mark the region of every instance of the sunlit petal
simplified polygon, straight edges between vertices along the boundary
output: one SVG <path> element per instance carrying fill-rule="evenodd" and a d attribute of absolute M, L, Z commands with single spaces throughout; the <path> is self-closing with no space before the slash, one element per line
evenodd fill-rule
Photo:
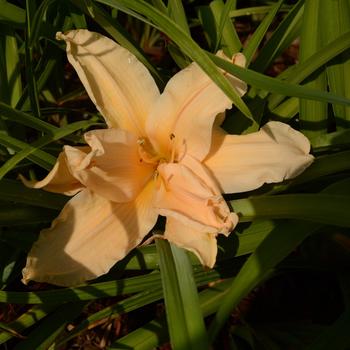
<path fill-rule="evenodd" d="M 68 159 L 72 174 L 83 184 L 91 190 L 108 199 L 117 202 L 124 202 L 129 201 L 136 197 L 141 190 L 151 177 L 154 171 L 154 167 L 142 161 L 139 154 L 137 139 L 135 135 L 120 129 L 103 129 L 87 132 L 84 136 L 86 141 L 92 149 L 87 155 L 76 148 L 66 146 L 65 151 Z"/>
<path fill-rule="evenodd" d="M 57 33 L 57 38 L 66 41 L 68 59 L 77 72 L 91 99 L 104 117 L 109 127 L 119 127 L 133 132 L 139 136 L 144 136 L 144 124 L 150 109 L 159 95 L 158 89 L 148 70 L 127 50 L 120 46 L 110 39 L 97 33 L 81 29 L 68 32 L 67 34 Z"/>
<path fill-rule="evenodd" d="M 151 207 L 153 189 L 151 182 L 133 202 L 122 204 L 114 203 L 103 198 L 88 190 L 84 190 L 71 199 L 66 205 L 57 219 L 53 221 L 51 228 L 42 231 L 38 240 L 33 246 L 28 256 L 26 266 L 23 271 L 23 279 L 25 283 L 31 280 L 65 286 L 75 285 L 87 280 L 95 278 L 107 272 L 115 263 L 123 258 L 132 249 L 139 244 L 155 223 L 157 215 Z"/>
<path fill-rule="evenodd" d="M 313 161 L 313 156 L 309 155 L 310 149 L 310 144 L 307 138 L 302 134 L 284 123 L 276 122 L 269 122 L 258 132 L 246 135 L 226 135 L 222 133 L 215 133 L 211 150 L 204 163 L 211 171 L 213 177 L 217 180 L 223 193 L 235 193 L 253 190 L 259 187 L 265 183 L 273 183 L 278 182 L 295 177 L 305 170 Z"/>
<path fill-rule="evenodd" d="M 168 83 L 164 91 L 152 110 L 146 126 L 148 134 L 152 142 L 159 152 L 165 155 L 171 153 L 171 150 L 174 146 L 180 156 L 185 151 L 199 160 L 202 160 L 208 153 L 210 147 L 212 126 L 217 115 L 232 106 L 232 102 L 222 91 L 202 70 L 196 63 L 193 63 L 186 68 L 175 75 Z M 235 77 L 232 81 L 235 87 L 239 86 L 238 93 L 243 95 L 242 85 L 247 86 Z"/>
<path fill-rule="evenodd" d="M 24 184 L 28 187 L 38 189 L 42 188 L 47 191 L 53 192 L 62 193 L 66 195 L 73 195 L 85 187 L 79 180 L 72 175 L 67 164 L 67 160 L 65 152 L 61 152 L 58 157 L 56 162 L 53 168 L 49 173 L 43 180 L 39 181 L 34 181 L 28 180 L 21 175 L 20 178 Z M 80 147 L 78 151 L 85 155 L 88 148 L 86 147 Z"/>
<path fill-rule="evenodd" d="M 159 175 L 157 182 L 157 189 L 155 199 L 155 206 L 160 214 L 168 217 L 172 217 L 197 230 L 210 233 L 220 233 L 228 234 L 233 228 L 237 221 L 236 214 L 230 212 L 228 207 L 221 194 L 217 192 L 215 183 L 206 175 L 204 170 L 200 170 L 195 173 L 193 169 L 202 167 L 198 161 L 191 169 L 187 166 L 183 164 L 161 164 L 158 168 Z"/>
<path fill-rule="evenodd" d="M 214 266 L 216 260 L 217 250 L 216 234 L 203 232 L 199 230 L 196 230 L 189 226 L 183 224 L 182 222 L 170 217 L 167 220 L 164 238 L 178 246 L 194 253 L 198 258 L 202 264 L 211 268 Z"/>

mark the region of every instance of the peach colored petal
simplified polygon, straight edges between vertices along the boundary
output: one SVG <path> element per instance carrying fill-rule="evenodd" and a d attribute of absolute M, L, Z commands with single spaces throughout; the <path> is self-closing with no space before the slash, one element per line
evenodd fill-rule
<path fill-rule="evenodd" d="M 51 228 L 42 231 L 38 240 L 33 246 L 28 256 L 26 266 L 23 270 L 23 282 L 26 283 L 31 280 L 65 286 L 77 285 L 87 280 L 95 278 L 107 272 L 118 261 L 124 258 L 129 251 L 139 244 L 156 222 L 157 215 L 150 205 L 153 192 L 152 183 L 150 183 L 133 202 L 122 204 L 114 203 L 103 198 L 86 189 L 82 191 L 70 200 L 63 209 L 59 216 L 53 222 Z"/>
<path fill-rule="evenodd" d="M 204 170 L 200 169 L 196 173 L 187 166 L 183 164 L 177 164 L 173 163 L 167 164 L 163 163 L 158 168 L 158 172 L 157 187 L 154 205 L 160 214 L 168 217 L 172 217 L 191 227 L 196 230 L 211 233 L 220 233 L 228 234 L 233 228 L 237 222 L 237 214 L 231 213 L 220 193 L 217 193 L 215 183 L 206 175 Z M 198 161 L 192 168 L 197 170 L 202 167 Z M 188 159 L 187 163 L 191 163 Z"/>
<path fill-rule="evenodd" d="M 208 156 L 204 161 L 205 166 L 209 169 L 220 185 L 222 193 L 235 193 L 253 190 L 259 187 L 265 183 L 271 183 L 278 182 L 295 177 L 305 170 L 313 161 L 313 156 L 309 154 L 310 150 L 310 143 L 306 137 L 286 124 L 278 122 L 269 122 L 258 132 L 245 135 L 227 135 L 218 132 L 214 133 L 213 141 L 211 150 Z"/>
<path fill-rule="evenodd" d="M 196 63 L 193 63 L 181 71 L 171 78 L 162 94 L 151 111 L 146 125 L 147 133 L 153 145 L 165 158 L 172 153 L 172 149 L 175 147 L 178 159 L 186 152 L 200 160 L 204 158 L 209 151 L 210 145 L 212 126 L 217 115 L 232 106 L 232 102 L 221 90 L 201 69 Z M 234 86 L 240 86 L 238 93 L 242 94 L 241 86 L 243 83 L 234 78 Z"/>
<path fill-rule="evenodd" d="M 119 127 L 133 132 L 139 136 L 144 136 L 144 127 L 145 121 L 151 107 L 159 96 L 159 91 L 153 79 L 147 69 L 137 59 L 134 55 L 105 36 L 83 29 L 66 32 L 65 34 L 57 33 L 57 39 L 66 41 L 68 59 L 77 72 L 87 92 L 97 108 L 105 118 L 107 123 L 111 127 Z"/>
<path fill-rule="evenodd" d="M 42 188 L 47 191 L 59 193 L 62 193 L 66 195 L 73 195 L 75 194 L 85 187 L 79 180 L 72 175 L 67 164 L 67 160 L 65 152 L 61 152 L 58 157 L 56 162 L 53 168 L 49 173 L 44 179 L 40 181 L 36 181 L 28 180 L 20 175 L 21 181 L 28 187 L 38 189 Z M 86 155 L 87 147 L 80 147 L 78 151 Z"/>
<path fill-rule="evenodd" d="M 194 253 L 198 258 L 202 265 L 207 266 L 211 268 L 215 265 L 217 250 L 216 234 L 204 232 L 196 230 L 191 227 L 184 225 L 182 222 L 170 217 L 167 219 L 165 232 L 163 237 L 169 241 L 180 247 L 190 251 Z"/>
<path fill-rule="evenodd" d="M 65 146 L 65 151 L 72 174 L 83 184 L 91 190 L 108 199 L 117 202 L 124 202 L 129 201 L 136 197 L 151 177 L 155 169 L 152 165 L 143 162 L 139 154 L 139 147 L 136 136 L 129 132 L 119 129 L 102 129 L 88 132 L 84 135 L 86 141 L 91 148 L 90 152 L 86 154 L 75 148 L 69 146 Z"/>

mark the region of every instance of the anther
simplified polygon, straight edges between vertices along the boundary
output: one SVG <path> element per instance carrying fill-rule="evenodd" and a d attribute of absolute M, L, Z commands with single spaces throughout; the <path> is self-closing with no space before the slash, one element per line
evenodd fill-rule
<path fill-rule="evenodd" d="M 145 143 L 145 139 L 143 138 L 139 138 L 137 141 L 138 144 L 140 145 L 144 145 Z"/>

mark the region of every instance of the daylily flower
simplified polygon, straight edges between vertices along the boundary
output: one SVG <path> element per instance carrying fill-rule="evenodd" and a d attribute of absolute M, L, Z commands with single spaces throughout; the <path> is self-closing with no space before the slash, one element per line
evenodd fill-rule
<path fill-rule="evenodd" d="M 143 240 L 155 224 L 159 214 L 167 217 L 164 238 L 196 254 L 203 265 L 211 267 L 215 264 L 217 250 L 216 235 L 221 234 L 228 235 L 238 222 L 238 216 L 230 210 L 221 194 L 253 190 L 265 183 L 277 182 L 299 175 L 312 161 L 309 142 L 302 134 L 279 122 L 269 122 L 258 132 L 242 136 L 226 134 L 217 124 L 216 117 L 232 106 L 232 102 L 195 63 L 174 75 L 161 95 L 150 73 L 131 53 L 108 38 L 85 30 L 75 30 L 64 34 L 58 33 L 56 38 L 66 40 L 68 59 L 77 72 L 91 99 L 105 119 L 109 129 L 88 131 L 84 136 L 87 146 L 79 147 L 65 146 L 54 167 L 44 180 L 37 182 L 24 181 L 29 186 L 73 196 L 49 229 L 44 229 L 29 253 L 23 273 L 23 281 L 35 280 L 61 285 L 74 285 L 104 274 Z M 245 92 L 247 84 L 223 72 L 241 97 Z M 244 67 L 245 61 L 243 54 L 235 54 L 232 59 L 233 63 Z"/>

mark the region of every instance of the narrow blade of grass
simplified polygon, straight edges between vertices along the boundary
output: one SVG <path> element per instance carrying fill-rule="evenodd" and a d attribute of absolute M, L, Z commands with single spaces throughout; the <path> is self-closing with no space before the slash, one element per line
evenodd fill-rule
<path fill-rule="evenodd" d="M 64 329 L 68 322 L 70 322 L 79 315 L 82 311 L 86 303 L 82 302 L 77 303 L 70 303 L 64 304 L 59 307 L 52 313 L 40 323 L 40 325 L 30 332 L 26 339 L 18 343 L 14 348 L 14 350 L 25 350 L 30 349 L 43 350 L 47 350 L 51 344 L 55 341 L 55 339 Z"/>
<path fill-rule="evenodd" d="M 172 19 L 178 23 L 178 24 L 187 35 L 190 36 L 190 31 L 185 12 L 182 1 L 178 0 L 169 0 L 168 3 L 168 13 L 171 19 Z"/>
<path fill-rule="evenodd" d="M 317 0 L 313 1 L 306 1 L 304 8 L 303 19 L 300 41 L 300 50 L 299 57 L 301 62 L 303 62 L 311 56 L 317 53 L 322 45 L 319 29 L 324 24 L 320 20 L 320 11 L 319 7 L 322 0 Z M 300 110 L 299 114 L 300 124 L 302 130 L 306 136 L 311 137 L 325 133 L 327 128 L 327 119 L 328 115 L 327 106 L 325 102 L 302 99 L 300 101 Z M 310 88 L 325 91 L 327 90 L 325 69 L 320 69 L 308 78 L 304 85 Z"/>
<path fill-rule="evenodd" d="M 160 266 L 164 296 L 167 313 L 166 312 L 171 344 L 174 350 L 181 349 L 209 349 L 208 340 L 198 298 L 197 289 L 193 277 L 193 272 L 185 251 L 180 248 L 174 246 L 164 240 L 157 240 L 156 243 L 160 258 Z"/>
<path fill-rule="evenodd" d="M 332 59 L 350 48 L 350 32 L 347 32 L 321 48 L 315 53 L 304 61 L 293 66 L 292 66 L 278 76 L 278 78 L 282 79 L 291 83 L 299 83 L 301 82 L 327 63 L 332 61 Z M 272 94 L 269 98 L 269 105 L 270 109 L 274 109 L 283 100 L 283 96 L 276 94 Z"/>
<path fill-rule="evenodd" d="M 20 61 L 17 40 L 13 31 L 8 35 L 6 35 L 6 42 L 5 46 L 6 58 L 6 66 L 9 96 L 9 103 L 13 108 L 18 101 L 22 93 L 22 88 L 20 66 Z"/>
<path fill-rule="evenodd" d="M 55 163 L 56 158 L 50 154 L 41 150 L 37 149 L 32 151 L 32 153 L 27 155 L 29 160 L 47 170 L 51 170 Z M 0 135 L 0 144 L 16 152 L 20 152 L 28 148 L 28 144 L 17 139 L 9 136 L 4 133 Z"/>
<path fill-rule="evenodd" d="M 32 292 L 22 292 L 0 291 L 0 302 L 22 304 L 39 304 L 48 303 L 57 304 L 74 301 L 90 300 L 128 294 L 136 293 L 147 290 L 151 290 L 159 287 L 161 280 L 160 274 L 158 272 L 140 276 L 127 278 L 119 280 L 106 282 L 95 283 L 87 285 L 78 286 L 78 287 L 44 291 Z M 194 274 L 195 280 L 199 287 L 207 284 L 220 278 L 220 274 L 214 270 L 208 271 L 199 271 Z"/>
<path fill-rule="evenodd" d="M 320 223 L 338 226 L 350 227 L 350 218 L 348 214 L 348 206 L 350 197 L 345 195 L 319 194 L 290 194 L 286 195 L 253 197 L 247 199 L 243 199 L 231 201 L 231 204 L 235 212 L 241 216 L 241 222 L 250 221 L 257 219 L 279 219 L 286 218 L 302 220 L 308 220 Z"/>
<path fill-rule="evenodd" d="M 28 86 L 31 108 L 33 113 L 35 117 L 40 118 L 41 116 L 36 78 L 34 74 L 33 53 L 33 46 L 30 45 L 31 40 L 32 26 L 32 21 L 36 10 L 34 2 L 30 2 L 30 0 L 26 0 L 26 24 L 25 53 L 26 75 Z"/>
<path fill-rule="evenodd" d="M 239 52 L 242 46 L 236 30 L 229 15 L 231 11 L 236 7 L 236 0 L 229 0 L 224 4 L 222 0 L 213 0 L 209 6 L 214 16 L 216 24 L 216 38 L 217 38 L 215 46 L 214 53 L 222 46 L 224 52 L 228 57 L 232 57 L 233 54 Z"/>
<path fill-rule="evenodd" d="M 269 91 L 285 95 L 286 96 L 292 96 L 327 102 L 337 103 L 346 105 L 350 105 L 350 99 L 339 96 L 329 93 L 312 89 L 302 86 L 300 86 L 275 79 L 256 72 L 252 70 L 236 66 L 208 52 L 209 57 L 220 67 L 226 71 L 245 81 L 249 84 L 258 88 Z"/>
<path fill-rule="evenodd" d="M 18 123 L 32 128 L 41 131 L 49 133 L 59 129 L 54 126 L 28 114 L 13 108 L 7 104 L 0 102 L 0 116 L 12 122 Z"/>
<path fill-rule="evenodd" d="M 26 312 L 10 323 L 8 325 L 9 328 L 20 334 L 25 330 L 38 322 L 45 317 L 58 306 L 54 304 L 45 304 L 43 305 L 38 305 L 33 307 Z M 7 332 L 0 332 L 0 344 L 4 343 L 11 339 L 14 335 Z"/>
<path fill-rule="evenodd" d="M 80 323 L 61 340 L 57 342 L 57 346 L 61 346 L 66 343 L 71 339 L 77 336 L 81 333 L 108 320 L 109 321 L 118 318 L 122 315 L 137 309 L 141 308 L 162 298 L 163 294 L 161 288 L 154 289 L 156 290 L 145 291 L 118 302 L 118 303 L 107 307 L 95 313 L 90 315 L 84 320 Z"/>
<path fill-rule="evenodd" d="M 4 163 L 0 168 L 0 180 L 10 171 L 14 168 L 15 165 L 28 156 L 41 148 L 54 141 L 56 141 L 81 129 L 84 129 L 94 124 L 89 121 L 79 121 L 81 122 L 76 122 L 60 128 L 56 131 L 50 135 L 46 135 L 29 145 L 24 149 L 19 152 Z"/>
<path fill-rule="evenodd" d="M 282 5 L 284 0 L 279 0 L 272 8 L 269 12 L 265 17 L 248 41 L 248 43 L 243 50 L 243 54 L 244 54 L 247 60 L 246 66 L 248 67 L 253 57 L 265 35 L 267 31 L 275 17 Z"/>
<path fill-rule="evenodd" d="M 346 0 L 337 0 L 335 1 L 320 1 L 320 19 L 323 24 L 319 27 L 322 45 L 325 45 L 346 33 L 350 37 L 350 3 Z M 337 57 L 328 64 L 326 70 L 328 81 L 330 91 L 342 96 L 350 98 L 350 83 L 349 79 L 350 73 L 350 49 L 349 49 Z M 335 116 L 338 128 L 348 127 L 350 119 L 350 107 L 333 105 L 333 109 Z"/>
<path fill-rule="evenodd" d="M 264 72 L 272 63 L 294 39 L 298 36 L 300 30 L 301 20 L 303 9 L 304 0 L 299 0 L 289 12 L 273 33 L 269 40 L 266 44 L 262 49 L 253 65 L 252 64 L 252 69 L 260 72 Z"/>
<path fill-rule="evenodd" d="M 72 288 L 67 288 L 54 290 L 33 292 L 16 292 L 0 291 L 0 302 L 26 304 L 40 304 L 47 303 L 58 304 L 68 302 L 77 301 L 92 300 L 125 294 L 139 292 L 149 289 L 156 288 L 160 282 L 160 274 L 158 273 L 137 277 L 133 277 L 117 281 L 103 282 Z"/>
<path fill-rule="evenodd" d="M 111 345 L 110 349 L 119 349 L 128 348 L 136 350 L 148 350 L 153 349 L 166 342 L 169 338 L 168 331 L 166 325 L 165 318 L 156 319 L 141 327 L 118 340 L 113 344 Z M 231 280 L 225 280 L 214 285 L 199 293 L 199 302 L 204 318 L 216 311 L 220 304 L 222 299 L 231 283 Z"/>

